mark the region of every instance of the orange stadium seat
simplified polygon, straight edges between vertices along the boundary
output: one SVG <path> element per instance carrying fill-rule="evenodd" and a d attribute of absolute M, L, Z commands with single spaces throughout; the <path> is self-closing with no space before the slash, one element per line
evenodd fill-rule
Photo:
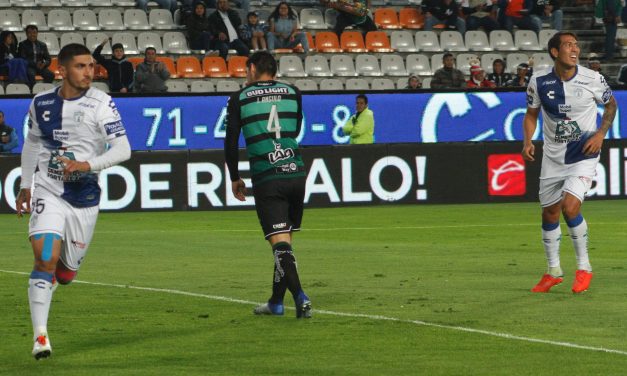
<path fill-rule="evenodd" d="M 210 77 L 229 77 L 229 75 L 226 64 L 225 60 L 221 57 L 213 57 L 207 56 L 203 58 L 203 63 L 202 65 L 205 76 Z"/>
<path fill-rule="evenodd" d="M 231 56 L 228 61 L 228 72 L 231 77 L 246 77 L 246 65 L 247 57 L 243 56 Z"/>
<path fill-rule="evenodd" d="M 367 52 L 361 32 L 355 31 L 344 31 L 341 36 L 340 41 L 340 45 L 342 49 L 348 52 L 358 53 L 361 52 Z"/>
<path fill-rule="evenodd" d="M 96 79 L 100 79 L 104 80 L 108 79 L 108 72 L 102 65 L 98 64 L 95 65 L 94 74 L 94 78 Z"/>
<path fill-rule="evenodd" d="M 397 29 L 401 27 L 399 21 L 396 11 L 392 8 L 377 8 L 374 13 L 374 21 L 377 26 L 382 29 Z"/>
<path fill-rule="evenodd" d="M 400 18 L 399 22 L 402 28 L 409 29 L 422 29 L 424 26 L 424 15 L 416 8 L 412 8 L 406 7 L 408 8 L 402 8 L 399 12 L 399 18 Z"/>
<path fill-rule="evenodd" d="M 184 56 L 178 58 L 176 62 L 177 73 L 178 77 L 187 78 L 203 78 L 204 76 L 200 62 L 196 57 L 190 56 Z"/>
<path fill-rule="evenodd" d="M 174 61 L 171 57 L 159 56 L 155 59 L 160 62 L 164 63 L 170 74 L 170 78 L 177 78 L 178 76 Z"/>
<path fill-rule="evenodd" d="M 61 74 L 60 76 L 58 65 L 58 61 L 57 57 L 53 57 L 51 60 L 51 62 L 48 68 L 55 76 L 55 79 L 62 79 Z"/>
<path fill-rule="evenodd" d="M 142 57 L 130 57 L 126 59 L 133 65 L 133 69 L 136 70 L 137 65 L 138 65 L 144 61 L 144 58 Z"/>
<path fill-rule="evenodd" d="M 391 47 L 390 42 L 387 35 L 384 31 L 373 31 L 367 33 L 366 36 L 365 45 L 368 50 L 374 52 L 390 52 L 395 51 Z"/>
<path fill-rule="evenodd" d="M 317 32 L 315 36 L 315 43 L 316 48 L 319 52 L 334 53 L 343 51 L 340 46 L 340 44 L 336 33 L 327 31 Z"/>
<path fill-rule="evenodd" d="M 310 32 L 305 32 L 306 34 L 309 46 L 309 51 L 316 51 L 316 46 L 315 46 L 313 38 Z"/>

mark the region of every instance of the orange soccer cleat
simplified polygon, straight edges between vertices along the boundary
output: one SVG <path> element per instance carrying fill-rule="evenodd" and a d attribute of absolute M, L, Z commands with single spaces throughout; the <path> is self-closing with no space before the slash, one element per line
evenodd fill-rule
<path fill-rule="evenodd" d="M 573 282 L 572 291 L 574 293 L 580 293 L 586 291 L 589 287 L 591 280 L 593 276 L 593 273 L 585 270 L 577 270 L 576 272 L 575 281 Z"/>
<path fill-rule="evenodd" d="M 531 292 L 538 292 L 547 293 L 554 286 L 559 284 L 563 282 L 563 278 L 561 277 L 554 277 L 549 274 L 544 274 L 538 284 L 532 288 Z"/>

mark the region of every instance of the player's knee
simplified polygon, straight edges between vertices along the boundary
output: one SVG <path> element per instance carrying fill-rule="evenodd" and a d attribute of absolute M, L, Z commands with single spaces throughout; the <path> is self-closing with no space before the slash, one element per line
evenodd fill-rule
<path fill-rule="evenodd" d="M 59 284 L 66 285 L 72 282 L 78 272 L 70 270 L 63 267 L 57 267 L 57 269 L 55 272 L 55 277 Z"/>
<path fill-rule="evenodd" d="M 55 233 L 40 233 L 32 236 L 32 240 L 35 242 L 41 242 L 41 253 L 37 256 L 37 261 L 48 262 L 53 261 L 55 242 L 62 240 L 61 236 Z M 33 243 L 34 248 L 35 247 L 35 243 Z"/>

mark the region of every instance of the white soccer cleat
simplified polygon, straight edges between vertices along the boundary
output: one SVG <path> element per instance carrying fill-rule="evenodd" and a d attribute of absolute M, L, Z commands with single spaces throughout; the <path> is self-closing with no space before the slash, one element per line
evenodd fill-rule
<path fill-rule="evenodd" d="M 257 315 L 283 315 L 284 313 L 284 308 L 283 304 L 277 304 L 265 303 L 256 307 L 253 312 Z"/>
<path fill-rule="evenodd" d="M 51 345 L 48 337 L 45 333 L 40 335 L 35 339 L 34 346 L 32 351 L 32 355 L 34 356 L 36 360 L 49 357 L 51 354 Z"/>

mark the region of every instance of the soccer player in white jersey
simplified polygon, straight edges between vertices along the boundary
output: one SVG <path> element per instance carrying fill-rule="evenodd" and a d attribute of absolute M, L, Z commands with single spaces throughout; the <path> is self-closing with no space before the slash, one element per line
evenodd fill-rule
<path fill-rule="evenodd" d="M 21 156 L 22 178 L 16 204 L 18 218 L 32 210 L 29 225 L 29 236 L 34 254 L 34 267 L 29 280 L 28 296 L 34 333 L 33 356 L 37 359 L 51 356 L 51 349 L 47 328 L 48 315 L 53 292 L 58 284 L 68 284 L 73 280 L 90 244 L 99 209 L 100 189 L 98 182 L 98 171 L 121 162 L 130 158 L 130 147 L 122 121 L 114 103 L 109 95 L 90 86 L 94 73 L 94 63 L 91 53 L 85 46 L 78 44 L 68 44 L 62 48 L 58 56 L 59 71 L 63 78 L 62 86 L 37 94 L 32 101 L 29 111 L 29 128 Z"/>
<path fill-rule="evenodd" d="M 542 209 L 542 239 L 549 268 L 532 292 L 546 292 L 563 281 L 563 272 L 560 265 L 559 248 L 561 236 L 560 223 L 560 212 L 564 217 L 576 254 L 577 268 L 572 288 L 573 293 L 580 293 L 587 290 L 593 275 L 588 254 L 588 226 L 580 211 L 586 192 L 590 189 L 604 139 L 615 117 L 617 105 L 611 90 L 602 75 L 578 64 L 580 49 L 575 34 L 560 31 L 548 41 L 548 51 L 554 61 L 554 68 L 536 71 L 530 80 L 527 90 L 527 110 L 523 122 L 524 133 L 523 158 L 528 161 L 534 161 L 535 148 L 532 139 L 537 123 L 539 113 L 542 108 L 544 141 L 539 190 L 539 196 Z M 604 104 L 604 112 L 599 128 L 596 123 L 597 107 Z"/>

